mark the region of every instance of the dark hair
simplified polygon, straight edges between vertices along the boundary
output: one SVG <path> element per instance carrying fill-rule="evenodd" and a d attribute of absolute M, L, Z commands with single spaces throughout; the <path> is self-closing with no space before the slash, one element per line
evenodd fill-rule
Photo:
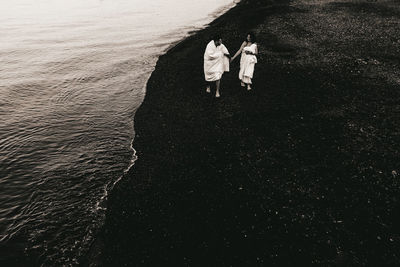
<path fill-rule="evenodd" d="M 247 36 L 250 35 L 251 41 L 252 43 L 256 43 L 256 37 L 254 33 L 252 32 L 248 32 L 246 35 L 245 40 L 247 43 Z"/>
<path fill-rule="evenodd" d="M 215 34 L 214 36 L 213 34 L 213 39 L 212 40 L 216 41 L 223 38 L 221 36 L 220 34 Z"/>

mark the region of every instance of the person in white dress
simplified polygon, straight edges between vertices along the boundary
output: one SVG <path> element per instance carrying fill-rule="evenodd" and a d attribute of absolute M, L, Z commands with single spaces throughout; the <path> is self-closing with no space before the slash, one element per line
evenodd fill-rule
<path fill-rule="evenodd" d="M 254 33 L 248 33 L 245 40 L 235 55 L 231 58 L 231 62 L 241 53 L 240 65 L 239 78 L 241 82 L 242 88 L 247 86 L 247 90 L 251 90 L 252 80 L 254 72 L 255 64 L 257 63 L 258 47 Z"/>
<path fill-rule="evenodd" d="M 220 83 L 223 73 L 229 71 L 229 59 L 230 55 L 228 50 L 222 43 L 222 39 L 219 35 L 214 38 L 209 42 L 206 48 L 204 55 L 204 73 L 207 84 L 206 92 L 209 93 L 211 92 L 211 83 L 214 82 L 216 83 L 216 98 L 220 97 Z"/>

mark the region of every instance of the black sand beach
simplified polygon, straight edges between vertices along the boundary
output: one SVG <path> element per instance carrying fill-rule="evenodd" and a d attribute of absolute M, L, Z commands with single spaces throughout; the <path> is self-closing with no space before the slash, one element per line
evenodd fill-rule
<path fill-rule="evenodd" d="M 247 0 L 240 4 L 206 28 L 182 42 L 160 58 L 148 84 L 146 98 L 136 114 L 134 147 L 137 151 L 138 160 L 127 176 L 118 183 L 109 196 L 106 224 L 94 250 L 102 252 L 98 258 L 104 265 L 201 266 L 329 265 L 398 265 L 400 261 L 400 151 L 400 105 L 400 6 L 396 2 L 336 1 L 273 1 Z M 229 73 L 223 76 L 220 100 L 206 94 L 203 78 L 203 55 L 206 44 L 215 33 L 221 33 L 230 52 L 234 55 L 248 30 L 254 31 L 258 38 L 260 53 L 256 67 L 253 90 L 249 92 L 240 87 L 237 76 L 239 60 L 234 62 Z"/>

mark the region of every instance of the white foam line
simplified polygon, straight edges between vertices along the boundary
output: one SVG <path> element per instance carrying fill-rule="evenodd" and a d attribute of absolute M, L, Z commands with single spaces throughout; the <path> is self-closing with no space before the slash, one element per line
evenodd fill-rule
<path fill-rule="evenodd" d="M 123 173 L 119 178 L 114 181 L 111 181 L 104 186 L 104 193 L 102 197 L 97 202 L 95 207 L 96 211 L 101 210 L 106 210 L 106 206 L 102 207 L 101 205 L 107 198 L 109 193 L 120 180 L 127 174 L 134 164 L 137 159 L 136 151 L 133 147 L 133 143 L 135 138 L 135 135 L 131 142 L 130 149 L 133 153 L 132 157 L 128 166 L 123 172 Z M 232 3 L 221 7 L 212 13 L 206 16 L 211 19 L 214 20 L 236 6 L 239 1 L 233 1 Z M 199 30 L 206 28 L 212 22 L 209 22 L 200 27 L 193 30 L 188 30 L 188 33 L 192 32 L 193 35 Z M 152 70 L 148 76 L 147 81 L 142 90 L 145 92 L 146 90 L 148 81 L 151 75 L 155 68 L 154 65 Z M 159 56 L 166 54 L 169 49 L 167 49 Z M 186 34 L 186 36 L 183 36 L 182 41 L 190 34 Z M 177 41 L 178 44 L 181 41 Z"/>
<path fill-rule="evenodd" d="M 134 164 L 137 159 L 136 151 L 133 146 L 134 140 L 135 140 L 135 136 L 134 136 L 131 141 L 130 145 L 130 149 L 132 152 L 132 157 L 128 165 L 128 167 L 123 170 L 123 174 L 114 181 L 111 181 L 104 186 L 104 192 L 100 199 L 96 202 L 95 209 L 97 211 L 102 210 L 106 210 L 106 206 L 101 206 L 107 199 L 109 193 L 120 180 L 127 174 Z M 147 87 L 147 84 L 149 80 L 151 75 L 155 68 L 153 67 L 151 71 L 150 71 L 146 80 L 146 82 L 142 89 L 144 93 L 145 92 Z"/>
<path fill-rule="evenodd" d="M 136 150 L 132 147 L 135 139 L 136 133 L 132 139 L 130 145 L 130 149 L 132 152 L 132 157 L 127 167 L 123 171 L 122 175 L 117 178 L 116 180 L 112 180 L 104 186 L 103 193 L 101 197 L 96 203 L 94 208 L 96 213 L 100 211 L 100 216 L 104 218 L 107 207 L 104 203 L 106 203 L 109 194 L 118 182 L 122 180 L 124 177 L 130 170 L 135 163 L 138 158 L 136 154 Z M 212 21 L 214 20 L 236 6 L 239 1 L 237 0 L 233 0 L 233 3 L 223 6 L 219 9 L 212 13 L 207 16 Z M 93 242 L 95 235 L 92 234 L 102 225 L 103 225 L 104 221 L 102 221 L 88 231 L 83 239 L 84 247 L 89 242 Z M 191 29 L 187 30 L 187 34 L 183 36 L 179 39 L 182 41 L 190 35 L 194 34 L 198 31 L 207 27 L 208 27 L 211 22 L 206 23 L 201 27 L 195 27 Z M 148 75 L 146 82 L 142 89 L 142 92 L 146 93 L 147 85 L 150 78 L 152 74 L 155 69 L 156 63 L 155 63 Z M 167 53 L 169 49 L 167 48 L 158 55 L 158 58 L 163 55 Z M 133 113 L 133 118 L 135 115 Z M 135 126 L 133 124 L 133 129 Z"/>
<path fill-rule="evenodd" d="M 133 147 L 133 143 L 134 139 L 133 138 L 130 147 L 131 152 L 132 150 L 132 157 L 127 168 L 123 171 L 123 174 L 114 181 L 111 181 L 104 186 L 104 193 L 100 199 L 101 200 L 97 201 L 95 209 L 97 210 L 95 211 L 102 210 L 106 210 L 106 207 L 102 207 L 101 205 L 107 198 L 109 193 L 114 187 L 129 171 L 134 164 L 137 159 L 136 152 L 136 151 Z"/>
<path fill-rule="evenodd" d="M 137 159 L 136 151 L 133 147 L 133 143 L 135 138 L 135 135 L 131 141 L 130 150 L 133 152 L 132 157 L 127 168 L 124 170 L 122 175 L 114 181 L 111 181 L 104 186 L 104 193 L 102 197 L 97 202 L 95 207 L 96 211 L 101 210 L 106 210 L 106 207 L 101 206 L 107 198 L 109 193 L 120 180 L 127 174 L 134 164 Z M 237 5 L 238 1 L 235 0 L 230 4 L 221 7 L 212 13 L 206 16 L 212 20 L 212 21 L 200 27 L 188 31 L 188 33 L 192 32 L 193 35 L 198 31 L 207 27 L 214 20 L 220 16 L 224 14 Z M 146 80 L 147 81 L 142 90 L 146 93 L 147 84 L 155 68 L 154 65 Z M 178 43 L 184 40 L 190 34 L 186 34 L 181 40 L 176 42 Z M 169 49 L 167 49 L 158 56 L 163 55 L 167 53 Z"/>

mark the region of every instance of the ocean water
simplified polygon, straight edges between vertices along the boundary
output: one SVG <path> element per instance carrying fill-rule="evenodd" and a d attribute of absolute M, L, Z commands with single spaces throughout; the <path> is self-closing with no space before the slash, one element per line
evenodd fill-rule
<path fill-rule="evenodd" d="M 16 257 L 30 258 L 38 265 L 76 265 L 86 253 L 96 231 L 104 220 L 107 193 L 135 160 L 134 150 L 131 145 L 134 137 L 133 116 L 145 96 L 145 84 L 154 67 L 158 57 L 172 44 L 185 37 L 189 32 L 203 27 L 217 16 L 234 5 L 232 0 L 20 0 L 0 0 L 0 260 L 11 260 Z"/>

